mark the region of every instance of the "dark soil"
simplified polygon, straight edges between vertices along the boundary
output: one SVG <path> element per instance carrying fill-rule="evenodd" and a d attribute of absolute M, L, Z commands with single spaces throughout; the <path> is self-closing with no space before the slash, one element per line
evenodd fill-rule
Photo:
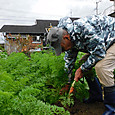
<path fill-rule="evenodd" d="M 105 109 L 103 102 L 97 102 L 90 104 L 86 104 L 77 100 L 78 99 L 74 99 L 74 105 L 71 107 L 66 107 L 65 110 L 68 110 L 70 113 L 70 115 L 102 115 L 104 113 Z M 62 107 L 61 103 L 59 102 L 55 105 Z"/>

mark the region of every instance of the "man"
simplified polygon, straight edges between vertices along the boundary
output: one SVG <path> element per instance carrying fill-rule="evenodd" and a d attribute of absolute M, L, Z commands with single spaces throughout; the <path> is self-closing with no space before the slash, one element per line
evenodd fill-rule
<path fill-rule="evenodd" d="M 96 73 L 99 79 L 95 78 L 94 81 L 89 80 L 91 79 L 86 79 L 87 81 L 92 94 L 92 96 L 88 101 L 94 102 L 97 101 L 101 101 L 102 99 L 102 92 L 101 87 L 99 83 L 100 80 L 100 82 L 104 88 L 104 103 L 108 110 L 103 114 L 106 115 L 114 115 L 115 113 L 115 87 L 114 76 L 113 72 L 115 68 L 115 18 L 112 18 L 108 16 L 98 16 L 92 15 L 94 16 L 90 16 L 76 20 L 72 22 L 70 18 L 66 17 L 61 19 L 57 27 L 53 27 L 49 32 L 47 38 L 49 43 L 54 49 L 57 56 L 61 54 L 61 52 L 65 51 L 65 62 L 66 60 L 65 66 L 68 70 L 68 73 L 71 73 L 72 70 L 78 53 L 79 51 L 84 52 L 89 54 L 88 58 L 87 59 L 81 66 L 81 67 L 76 70 L 74 79 L 76 82 L 81 78 L 83 77 L 83 73 L 90 70 L 91 68 L 95 66 Z"/>

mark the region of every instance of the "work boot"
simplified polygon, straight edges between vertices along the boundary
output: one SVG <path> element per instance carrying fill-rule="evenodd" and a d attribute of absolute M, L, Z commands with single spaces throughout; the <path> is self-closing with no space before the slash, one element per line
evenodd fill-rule
<path fill-rule="evenodd" d="M 106 87 L 104 87 L 104 103 L 107 110 L 108 111 L 105 111 L 103 115 L 115 115 L 115 84 L 114 86 Z"/>
<path fill-rule="evenodd" d="M 89 98 L 88 99 L 84 99 L 83 102 L 86 103 L 93 103 L 97 101 L 100 102 L 104 101 L 103 100 L 102 92 L 101 83 L 100 85 L 99 81 L 97 77 L 94 77 L 93 81 L 90 77 L 88 79 L 86 76 L 86 80 L 88 84 L 89 88 Z"/>

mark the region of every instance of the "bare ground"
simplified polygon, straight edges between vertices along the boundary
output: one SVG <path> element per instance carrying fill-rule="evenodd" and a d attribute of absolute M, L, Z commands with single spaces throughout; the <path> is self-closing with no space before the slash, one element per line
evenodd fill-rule
<path fill-rule="evenodd" d="M 102 115 L 104 113 L 105 109 L 103 102 L 97 102 L 90 104 L 86 104 L 77 100 L 78 99 L 74 99 L 74 106 L 70 107 L 66 107 L 65 110 L 68 110 L 70 113 L 70 115 Z M 62 107 L 62 106 L 59 102 L 55 105 Z"/>

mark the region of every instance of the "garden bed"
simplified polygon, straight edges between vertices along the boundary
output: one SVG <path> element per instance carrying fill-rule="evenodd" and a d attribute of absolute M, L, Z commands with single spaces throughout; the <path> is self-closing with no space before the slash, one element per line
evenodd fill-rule
<path fill-rule="evenodd" d="M 0 115 L 11 115 L 9 114 L 16 115 L 102 115 L 105 109 L 103 103 L 85 104 L 79 101 L 88 96 L 88 90 L 87 83 L 82 84 L 81 82 L 77 82 L 74 87 L 75 88 L 74 97 L 73 99 L 73 95 L 68 101 L 67 94 L 60 96 L 59 93 L 60 89 L 67 83 L 68 79 L 67 74 L 64 70 L 64 63 L 65 63 L 63 59 L 64 55 L 58 56 L 59 57 L 55 56 L 52 52 L 43 53 L 45 52 L 36 53 L 32 53 L 29 58 L 28 56 L 27 56 L 23 53 L 13 53 L 8 56 L 5 52 L 0 52 Z M 73 73 L 75 73 L 75 70 L 79 67 L 79 63 L 77 60 L 75 68 L 76 67 Z M 89 72 L 91 77 L 95 74 L 93 70 L 92 72 L 93 73 Z M 80 53 L 77 58 L 80 59 L 82 55 Z M 88 73 L 86 76 L 90 77 L 89 76 Z"/>

